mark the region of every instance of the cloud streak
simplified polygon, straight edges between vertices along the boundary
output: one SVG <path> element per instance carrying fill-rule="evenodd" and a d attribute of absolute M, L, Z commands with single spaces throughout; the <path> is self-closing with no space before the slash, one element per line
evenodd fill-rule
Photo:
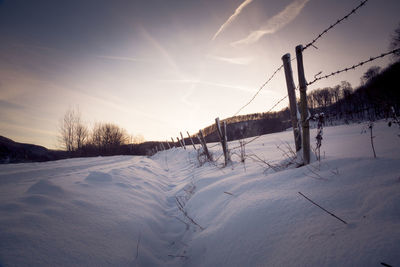
<path fill-rule="evenodd" d="M 214 56 L 210 55 L 208 57 L 214 60 L 216 60 L 232 64 L 239 65 L 249 65 L 253 60 L 253 58 L 251 57 L 240 57 L 232 58 L 226 57 Z"/>
<path fill-rule="evenodd" d="M 100 56 L 95 56 L 98 58 L 106 59 L 111 60 L 128 61 L 134 61 L 132 62 L 140 61 L 138 59 L 129 57 L 111 56 L 108 56 L 102 55 Z"/>
<path fill-rule="evenodd" d="M 245 38 L 234 42 L 230 44 L 235 47 L 238 46 L 252 44 L 256 42 L 263 36 L 267 34 L 272 34 L 276 32 L 284 27 L 295 19 L 300 13 L 306 4 L 310 0 L 295 0 L 290 4 L 286 6 L 283 10 L 268 20 L 263 25 L 260 29 L 252 32 Z"/>
<path fill-rule="evenodd" d="M 215 40 L 220 33 L 225 30 L 225 28 L 229 26 L 236 18 L 242 11 L 246 6 L 250 4 L 253 0 L 245 0 L 235 11 L 228 19 L 219 29 L 215 34 L 212 39 L 213 40 Z"/>

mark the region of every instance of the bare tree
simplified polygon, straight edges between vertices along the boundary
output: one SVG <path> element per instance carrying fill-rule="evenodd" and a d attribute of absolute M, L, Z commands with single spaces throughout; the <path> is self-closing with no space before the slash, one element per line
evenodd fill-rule
<path fill-rule="evenodd" d="M 87 127 L 83 123 L 81 118 L 81 114 L 78 108 L 69 108 L 64 115 L 63 119 L 61 120 L 60 125 L 59 131 L 60 137 L 59 139 L 62 146 L 69 152 L 80 150 L 82 148 L 88 137 L 88 131 Z"/>
<path fill-rule="evenodd" d="M 395 49 L 400 48 L 400 22 L 397 28 L 396 27 L 394 34 L 393 32 L 392 39 L 390 45 L 390 50 L 394 50 Z M 395 60 L 400 60 L 400 51 L 398 51 L 392 55 Z"/>
<path fill-rule="evenodd" d="M 364 85 L 368 83 L 372 79 L 380 73 L 381 69 L 381 67 L 377 66 L 372 66 L 365 72 L 361 78 L 361 84 Z"/>
<path fill-rule="evenodd" d="M 116 152 L 121 145 L 128 143 L 129 137 L 125 129 L 122 128 L 115 124 L 111 123 L 96 123 L 93 129 L 92 134 L 92 144 L 99 149 L 99 151 L 107 153 Z"/>
<path fill-rule="evenodd" d="M 60 142 L 63 147 L 69 152 L 71 152 L 75 150 L 74 143 L 75 145 L 74 131 L 75 133 L 75 113 L 73 109 L 69 108 L 64 115 L 63 119 L 60 122 L 59 135 L 60 133 L 59 140 Z"/>
<path fill-rule="evenodd" d="M 76 139 L 75 137 L 76 145 L 76 149 L 80 151 L 87 141 L 89 134 L 88 128 L 78 120 L 76 123 Z"/>

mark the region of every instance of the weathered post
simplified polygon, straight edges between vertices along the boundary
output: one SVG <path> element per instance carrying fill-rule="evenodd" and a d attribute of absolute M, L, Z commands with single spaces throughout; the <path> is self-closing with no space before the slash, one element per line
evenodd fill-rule
<path fill-rule="evenodd" d="M 181 138 L 182 143 L 185 150 L 186 150 L 186 146 L 184 138 L 182 132 L 180 132 Z"/>
<path fill-rule="evenodd" d="M 202 130 L 200 128 L 199 133 L 197 136 L 203 148 L 203 150 L 207 157 L 209 161 L 212 161 L 212 159 L 211 155 L 208 150 L 205 138 L 204 137 Z"/>
<path fill-rule="evenodd" d="M 166 142 L 168 146 L 169 149 L 171 149 L 171 147 L 167 139 Z"/>
<path fill-rule="evenodd" d="M 173 147 L 177 147 L 175 145 L 175 142 L 173 138 L 171 137 Z"/>
<path fill-rule="evenodd" d="M 179 138 L 180 137 L 176 137 L 177 141 L 178 144 L 179 142 L 180 147 L 183 147 L 182 143 Z"/>
<path fill-rule="evenodd" d="M 217 132 L 222 146 L 225 159 L 224 166 L 225 166 L 228 164 L 229 158 L 227 146 L 226 126 L 226 122 L 224 122 L 224 127 L 223 125 L 224 132 L 221 128 L 220 121 L 218 117 L 215 120 L 216 124 Z"/>
<path fill-rule="evenodd" d="M 284 55 L 283 54 L 282 58 L 285 74 L 285 76 L 287 88 L 289 99 L 289 103 L 291 119 L 294 136 L 294 137 L 296 152 L 300 150 L 301 148 L 301 136 L 297 115 L 297 106 L 295 90 L 295 86 L 293 78 L 293 74 L 291 65 L 290 54 L 288 53 Z"/>
<path fill-rule="evenodd" d="M 193 141 L 193 140 L 188 131 L 187 130 L 187 134 L 192 144 L 192 145 L 196 151 L 196 149 L 195 145 Z"/>
<path fill-rule="evenodd" d="M 310 142 L 309 121 L 309 117 L 308 119 L 309 114 L 307 104 L 307 97 L 306 93 L 307 89 L 307 85 L 305 77 L 303 62 L 303 54 L 302 56 L 303 46 L 299 44 L 296 48 L 296 52 L 297 64 L 299 84 L 300 94 L 300 109 L 301 117 L 302 133 L 303 137 L 302 140 L 303 156 L 304 164 L 306 165 L 310 163 Z"/>

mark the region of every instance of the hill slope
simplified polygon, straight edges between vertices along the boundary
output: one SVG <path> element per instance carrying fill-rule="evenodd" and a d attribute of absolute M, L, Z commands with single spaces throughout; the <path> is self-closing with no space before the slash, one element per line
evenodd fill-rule
<path fill-rule="evenodd" d="M 359 134 L 363 125 L 350 125 L 325 128 L 322 148 L 323 160 L 301 168 L 291 168 L 277 172 L 249 158 L 244 166 L 235 155 L 233 164 L 225 169 L 213 164 L 198 165 L 196 153 L 192 150 L 174 149 L 158 153 L 152 157 L 124 156 L 70 159 L 53 162 L 2 165 L 0 172 L 0 265 L 115 266 L 352 266 L 378 266 L 382 262 L 395 266 L 400 265 L 398 254 L 400 247 L 400 164 L 398 128 L 389 128 L 382 121 L 374 127 L 375 142 L 378 158 L 373 159 L 369 136 Z M 294 140 L 290 131 L 263 136 L 246 146 L 246 152 L 275 165 L 285 159 L 276 146 Z M 347 222 L 345 224 L 309 202 L 298 191 Z M 216 158 L 222 153 L 217 145 L 212 150 Z M 231 148 L 238 144 L 232 141 Z"/>

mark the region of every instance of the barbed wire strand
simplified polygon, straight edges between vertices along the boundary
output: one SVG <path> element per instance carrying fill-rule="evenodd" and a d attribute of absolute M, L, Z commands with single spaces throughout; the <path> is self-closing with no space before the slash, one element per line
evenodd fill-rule
<path fill-rule="evenodd" d="M 319 39 L 330 30 L 339 24 L 343 21 L 347 19 L 352 15 L 356 13 L 357 10 L 365 5 L 368 0 L 363 0 L 365 1 L 361 1 L 361 2 L 358 6 L 354 8 L 342 18 L 337 20 L 334 24 L 332 24 L 327 28 L 324 30 L 315 38 L 309 43 L 307 44 L 303 47 L 303 51 L 312 46 L 316 48 L 314 44 L 315 44 L 318 39 Z"/>
<path fill-rule="evenodd" d="M 283 63 L 281 66 L 277 68 L 274 72 L 269 78 L 258 90 L 252 98 L 243 106 L 232 116 L 236 116 L 239 113 L 253 101 L 258 95 L 261 91 L 273 78 L 283 67 Z"/>
<path fill-rule="evenodd" d="M 336 71 L 326 75 L 325 76 L 317 77 L 319 75 L 315 75 L 315 78 L 314 80 L 306 84 L 309 85 L 310 85 L 320 80 L 328 78 L 332 76 L 334 76 L 343 72 L 347 72 L 347 71 L 356 69 L 356 68 L 380 58 L 382 58 L 388 55 L 394 54 L 395 53 L 400 52 L 400 48 L 398 48 L 391 51 L 384 53 L 381 54 L 381 55 L 373 57 L 371 57 L 367 60 L 365 60 L 361 62 L 350 67 L 346 67 L 346 68 L 339 70 Z"/>
<path fill-rule="evenodd" d="M 268 113 L 272 111 L 272 110 L 284 100 L 289 96 L 287 95 L 285 96 L 272 106 L 266 113 Z"/>

